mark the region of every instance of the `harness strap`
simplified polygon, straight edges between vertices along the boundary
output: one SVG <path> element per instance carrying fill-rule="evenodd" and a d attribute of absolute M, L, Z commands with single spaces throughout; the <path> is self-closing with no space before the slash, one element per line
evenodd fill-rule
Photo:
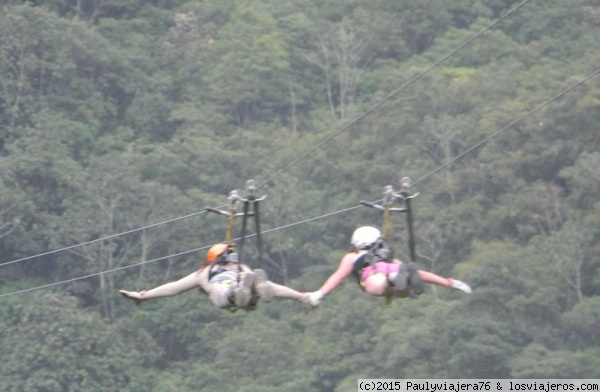
<path fill-rule="evenodd" d="M 242 223 L 242 228 L 240 246 L 240 253 L 242 253 L 244 242 L 246 235 L 246 230 L 248 217 L 254 217 L 255 225 L 255 233 L 257 240 L 257 246 L 259 254 L 259 266 L 262 265 L 262 245 L 260 225 L 259 202 L 265 200 L 266 195 L 259 199 L 256 198 L 255 193 L 257 188 L 254 180 L 249 180 L 247 183 L 247 194 L 245 199 L 241 199 L 244 203 L 244 209 L 242 215 L 243 220 Z"/>
<path fill-rule="evenodd" d="M 353 267 L 353 273 L 356 277 L 359 284 L 362 288 L 364 286 L 362 276 L 363 271 L 366 267 L 370 267 L 373 269 L 369 275 L 380 273 L 376 271 L 376 263 L 380 262 L 393 263 L 393 253 L 389 247 L 384 243 L 386 242 L 380 240 L 373 245 L 368 251 L 360 255 L 355 259 Z M 393 282 L 388 279 L 388 283 L 393 287 Z"/>
<path fill-rule="evenodd" d="M 223 265 L 232 264 L 237 264 L 238 282 L 240 278 L 240 273 L 244 271 L 242 271 L 241 264 L 238 259 L 238 254 L 232 250 L 228 250 L 216 260 L 210 264 L 208 277 L 209 281 L 215 276 L 225 271 L 233 271 L 233 269 L 225 269 Z"/>
<path fill-rule="evenodd" d="M 210 268 L 208 276 L 208 280 L 210 281 L 213 277 L 219 274 L 224 271 L 224 270 L 220 264 L 218 264 L 216 269 L 213 270 L 214 266 L 210 266 L 207 268 Z"/>
<path fill-rule="evenodd" d="M 390 219 L 390 215 L 391 209 L 395 196 L 393 186 L 389 185 L 384 188 L 383 211 L 383 215 L 384 219 L 383 226 L 382 238 L 384 241 L 387 240 L 391 227 Z"/>

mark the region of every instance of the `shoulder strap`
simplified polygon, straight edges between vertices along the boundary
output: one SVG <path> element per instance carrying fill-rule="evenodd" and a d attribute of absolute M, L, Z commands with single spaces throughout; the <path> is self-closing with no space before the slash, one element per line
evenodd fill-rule
<path fill-rule="evenodd" d="M 359 284 L 360 282 L 363 268 L 369 265 L 375 266 L 370 256 L 369 252 L 367 252 L 357 256 L 354 261 L 353 266 L 352 273 L 356 278 Z"/>
<path fill-rule="evenodd" d="M 378 240 L 374 245 L 369 252 L 372 256 L 375 262 L 383 261 L 386 262 L 393 262 L 393 252 L 391 248 L 387 244 L 384 240 Z"/>

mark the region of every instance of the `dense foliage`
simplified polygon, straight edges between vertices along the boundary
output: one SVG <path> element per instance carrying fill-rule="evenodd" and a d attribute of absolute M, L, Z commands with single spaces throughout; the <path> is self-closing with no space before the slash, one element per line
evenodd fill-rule
<path fill-rule="evenodd" d="M 595 72 L 600 61 L 600 7 L 595 0 L 531 0 L 497 24 L 491 25 L 521 2 L 515 0 L 395 1 L 316 0 L 40 1 L 0 1 L 0 391 L 347 391 L 356 388 L 356 378 L 600 378 L 600 244 L 600 76 L 595 76 L 564 94 L 560 93 Z M 218 311 L 196 292 L 135 306 L 117 296 L 117 289 L 142 290 L 180 277 L 196 268 L 206 246 L 224 239 L 225 221 L 219 216 L 200 213 L 206 206 L 225 205 L 228 193 L 254 178 L 268 198 L 260 207 L 265 231 L 263 264 L 273 280 L 304 291 L 315 290 L 335 268 L 356 225 L 382 223 L 374 210 L 352 209 L 361 199 L 378 200 L 385 185 L 398 185 L 401 176 L 411 176 L 420 195 L 414 202 L 419 263 L 427 270 L 465 280 L 475 288 L 471 296 L 430 286 L 418 300 L 398 300 L 388 307 L 349 282 L 331 294 L 318 310 L 311 311 L 296 303 L 272 302 L 251 313 Z M 407 259 L 405 217 L 394 216 L 392 235 L 396 254 Z M 250 238 L 243 253 L 251 266 L 259 263 Z"/>

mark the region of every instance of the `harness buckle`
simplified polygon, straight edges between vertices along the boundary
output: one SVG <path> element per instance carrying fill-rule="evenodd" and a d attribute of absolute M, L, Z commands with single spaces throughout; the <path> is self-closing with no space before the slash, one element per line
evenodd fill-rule
<path fill-rule="evenodd" d="M 224 261 L 226 262 L 237 263 L 239 262 L 238 253 L 234 251 L 233 251 L 226 255 L 225 254 Z"/>

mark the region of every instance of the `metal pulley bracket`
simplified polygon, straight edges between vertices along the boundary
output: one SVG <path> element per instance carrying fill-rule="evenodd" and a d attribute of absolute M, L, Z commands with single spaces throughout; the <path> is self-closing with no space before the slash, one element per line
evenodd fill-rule
<path fill-rule="evenodd" d="M 259 203 L 267 198 L 266 194 L 257 199 L 256 196 L 257 187 L 254 180 L 249 180 L 246 184 L 246 197 L 240 200 L 244 203 L 243 219 L 240 246 L 240 254 L 242 251 L 246 234 L 247 218 L 251 216 L 254 217 L 255 225 L 255 232 L 257 240 L 257 246 L 259 253 L 259 264 L 262 264 L 262 246 L 260 226 Z"/>
<path fill-rule="evenodd" d="M 362 200 L 358 203 L 362 205 L 373 208 L 383 212 L 384 218 L 382 234 L 382 239 L 387 240 L 391 228 L 390 217 L 390 212 L 399 212 L 406 213 L 411 261 L 416 262 L 416 257 L 414 235 L 412 225 L 412 213 L 410 204 L 410 200 L 417 197 L 419 193 L 412 194 L 408 193 L 411 186 L 411 182 L 409 177 L 402 177 L 400 181 L 400 190 L 398 193 L 391 184 L 384 187 L 382 204 L 379 204 Z M 393 207 L 393 203 L 397 200 L 403 205 L 400 207 Z"/>
<path fill-rule="evenodd" d="M 224 215 L 227 219 L 226 240 L 230 250 L 236 246 L 233 240 L 233 221 L 235 217 L 243 217 L 242 230 L 239 255 L 241 253 L 246 231 L 246 223 L 248 217 L 254 217 L 258 247 L 260 255 L 262 255 L 260 235 L 259 212 L 258 203 L 266 199 L 266 195 L 256 199 L 255 195 L 257 188 L 254 180 L 247 181 L 246 196 L 242 197 L 237 190 L 231 191 L 228 197 L 228 202 L 227 209 L 222 209 L 210 207 L 205 207 L 206 211 Z M 243 212 L 238 212 L 239 203 L 243 203 Z"/>

